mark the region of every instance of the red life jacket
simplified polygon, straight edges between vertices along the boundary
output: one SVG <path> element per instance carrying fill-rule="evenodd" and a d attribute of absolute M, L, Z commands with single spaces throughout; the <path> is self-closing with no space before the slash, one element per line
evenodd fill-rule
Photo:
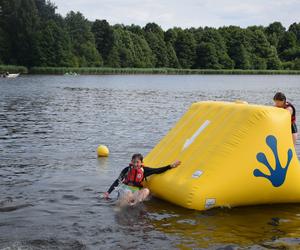
<path fill-rule="evenodd" d="M 287 102 L 286 103 L 284 109 L 285 107 L 285 109 L 289 107 L 291 107 L 293 111 L 291 116 L 291 120 L 292 124 L 295 124 L 296 122 L 296 109 L 295 108 L 291 103 Z"/>
<path fill-rule="evenodd" d="M 142 182 L 144 179 L 144 174 L 143 165 L 140 167 L 137 168 L 133 167 L 130 163 L 129 168 L 129 169 L 126 176 L 123 182 L 124 184 L 132 186 L 142 187 Z"/>

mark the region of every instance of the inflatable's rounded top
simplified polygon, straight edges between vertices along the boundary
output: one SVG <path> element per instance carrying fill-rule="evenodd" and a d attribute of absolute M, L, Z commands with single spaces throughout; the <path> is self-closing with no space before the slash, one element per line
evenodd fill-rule
<path fill-rule="evenodd" d="M 248 102 L 241 100 L 236 100 L 235 103 L 238 104 L 248 104 Z"/>

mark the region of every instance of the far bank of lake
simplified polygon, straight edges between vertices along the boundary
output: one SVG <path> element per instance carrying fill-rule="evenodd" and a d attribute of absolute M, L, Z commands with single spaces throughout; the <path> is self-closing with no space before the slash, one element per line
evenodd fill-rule
<path fill-rule="evenodd" d="M 0 65 L 0 74 L 7 72 L 11 73 L 32 74 L 54 75 L 71 74 L 96 75 L 106 75 L 147 74 L 153 74 L 176 75 L 192 75 L 190 74 L 199 75 L 300 75 L 300 70 L 251 70 L 229 69 L 222 69 L 218 70 L 212 69 L 188 69 L 166 68 L 120 68 L 98 67 L 37 67 L 27 68 L 23 66 L 7 65 Z"/>

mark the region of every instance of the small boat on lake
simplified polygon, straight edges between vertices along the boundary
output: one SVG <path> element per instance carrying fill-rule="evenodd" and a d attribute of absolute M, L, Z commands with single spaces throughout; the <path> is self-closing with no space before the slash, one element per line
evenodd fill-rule
<path fill-rule="evenodd" d="M 20 74 L 21 73 L 13 74 L 6 73 L 2 75 L 2 77 L 7 78 L 15 78 L 19 76 Z"/>
<path fill-rule="evenodd" d="M 79 74 L 75 72 L 67 72 L 63 75 L 68 76 L 78 76 Z"/>

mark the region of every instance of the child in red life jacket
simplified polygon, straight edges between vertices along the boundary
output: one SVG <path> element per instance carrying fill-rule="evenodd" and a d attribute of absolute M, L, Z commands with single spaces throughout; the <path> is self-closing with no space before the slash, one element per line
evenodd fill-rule
<path fill-rule="evenodd" d="M 140 154 L 133 154 L 131 162 L 128 167 L 124 168 L 121 172 L 118 179 L 116 179 L 107 192 L 104 193 L 104 198 L 108 198 L 110 193 L 120 184 L 122 183 L 127 192 L 127 194 L 125 198 L 130 205 L 133 205 L 146 199 L 150 192 L 148 188 L 143 188 L 142 181 L 147 177 L 153 174 L 159 174 L 164 172 L 172 168 L 178 167 L 181 163 L 180 161 L 176 161 L 172 164 L 164 167 L 159 168 L 155 168 L 145 167 L 143 164 L 143 156 Z"/>
<path fill-rule="evenodd" d="M 298 136 L 296 122 L 296 110 L 294 106 L 289 102 L 286 101 L 286 97 L 283 93 L 279 92 L 277 92 L 274 97 L 273 99 L 275 106 L 279 108 L 283 108 L 289 111 L 291 115 L 291 129 L 294 145 L 296 144 L 297 136 Z"/>

